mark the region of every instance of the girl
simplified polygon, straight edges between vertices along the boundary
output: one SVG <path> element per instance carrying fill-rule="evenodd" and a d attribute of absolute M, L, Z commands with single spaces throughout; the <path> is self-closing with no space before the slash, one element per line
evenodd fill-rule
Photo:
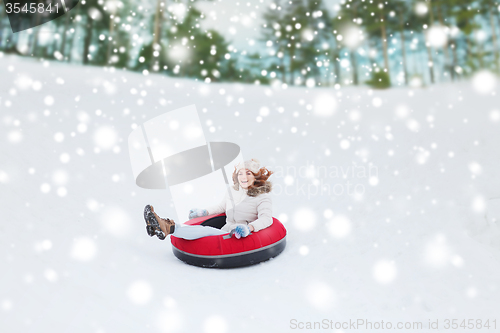
<path fill-rule="evenodd" d="M 219 228 L 205 225 L 187 225 L 175 223 L 173 220 L 160 218 L 155 212 L 152 206 L 147 205 L 144 210 L 144 217 L 146 221 L 148 234 L 152 237 L 156 234 L 159 239 L 163 240 L 168 235 L 190 240 L 208 236 L 225 234 L 229 233 L 237 238 L 246 237 L 252 232 L 257 232 L 272 225 L 272 205 L 271 196 L 272 184 L 267 180 L 273 173 L 264 167 L 260 168 L 260 163 L 256 158 L 237 165 L 232 177 L 234 185 L 219 204 L 205 209 L 191 209 L 189 213 L 189 219 L 197 217 L 219 214 L 225 212 L 226 216 L 217 217 L 206 221 L 212 225 L 219 226 Z"/>

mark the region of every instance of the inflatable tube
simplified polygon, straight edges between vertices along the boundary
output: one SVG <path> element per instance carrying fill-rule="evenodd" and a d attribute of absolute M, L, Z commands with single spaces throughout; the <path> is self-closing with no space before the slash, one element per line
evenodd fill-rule
<path fill-rule="evenodd" d="M 194 240 L 187 240 L 171 236 L 172 249 L 175 256 L 182 261 L 188 264 L 202 267 L 219 268 L 229 268 L 253 265 L 277 256 L 283 251 L 286 245 L 286 230 L 282 224 L 277 219 L 273 218 L 273 224 L 269 227 L 253 233 L 245 238 L 237 239 L 233 237 L 229 239 L 228 234 L 204 237 Z M 226 214 L 220 214 L 192 219 L 185 224 L 196 225 L 198 224 L 215 227 L 220 229 L 225 223 Z"/>

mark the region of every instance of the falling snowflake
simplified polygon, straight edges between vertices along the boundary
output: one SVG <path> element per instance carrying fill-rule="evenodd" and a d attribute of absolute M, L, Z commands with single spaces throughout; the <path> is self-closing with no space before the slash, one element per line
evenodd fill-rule
<path fill-rule="evenodd" d="M 396 279 L 397 275 L 397 268 L 394 261 L 385 260 L 380 260 L 375 263 L 373 267 L 373 276 L 376 281 L 381 284 L 387 284 L 392 282 Z"/>

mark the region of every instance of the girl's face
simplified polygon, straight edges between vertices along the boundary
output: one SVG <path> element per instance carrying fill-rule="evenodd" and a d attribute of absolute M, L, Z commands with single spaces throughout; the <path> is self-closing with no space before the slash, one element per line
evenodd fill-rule
<path fill-rule="evenodd" d="M 255 179 L 255 177 L 252 172 L 248 170 L 243 168 L 238 171 L 238 180 L 239 184 L 242 188 L 246 189 L 254 183 Z"/>

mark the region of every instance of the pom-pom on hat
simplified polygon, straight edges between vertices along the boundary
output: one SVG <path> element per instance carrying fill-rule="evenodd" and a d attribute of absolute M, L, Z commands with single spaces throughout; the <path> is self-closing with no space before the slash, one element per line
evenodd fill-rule
<path fill-rule="evenodd" d="M 258 173 L 260 169 L 260 161 L 256 159 L 252 159 L 250 160 L 246 160 L 248 161 L 238 163 L 235 167 L 236 171 L 234 172 L 238 172 L 240 169 L 244 168 L 254 173 Z"/>

